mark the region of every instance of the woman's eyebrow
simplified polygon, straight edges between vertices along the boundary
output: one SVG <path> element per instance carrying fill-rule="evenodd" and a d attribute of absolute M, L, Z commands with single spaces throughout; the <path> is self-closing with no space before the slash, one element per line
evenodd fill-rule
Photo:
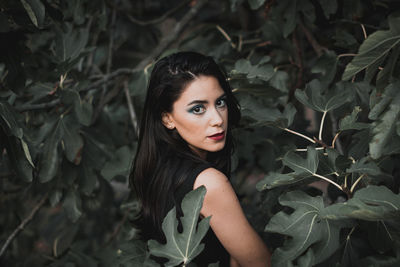
<path fill-rule="evenodd" d="M 209 102 L 206 100 L 194 100 L 187 104 L 187 106 L 189 106 L 193 104 L 206 104 Z M 218 100 L 226 96 L 226 95 L 224 92 L 222 95 L 217 98 L 217 100 Z"/>
<path fill-rule="evenodd" d="M 189 106 L 193 104 L 206 104 L 209 102 L 205 100 L 195 100 L 186 105 Z"/>

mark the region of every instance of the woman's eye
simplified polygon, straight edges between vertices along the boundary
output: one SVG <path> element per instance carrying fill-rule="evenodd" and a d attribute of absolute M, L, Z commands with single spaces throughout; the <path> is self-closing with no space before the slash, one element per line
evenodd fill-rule
<path fill-rule="evenodd" d="M 196 106 L 192 108 L 191 111 L 192 113 L 197 114 L 201 114 L 205 112 L 205 108 L 202 106 Z"/>
<path fill-rule="evenodd" d="M 225 107 L 226 105 L 226 100 L 224 99 L 219 99 L 218 101 L 217 99 L 216 106 L 220 108 L 222 107 Z"/>

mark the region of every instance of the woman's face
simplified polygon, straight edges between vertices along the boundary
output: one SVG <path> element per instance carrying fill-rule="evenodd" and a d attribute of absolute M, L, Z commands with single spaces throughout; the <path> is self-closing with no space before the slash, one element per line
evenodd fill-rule
<path fill-rule="evenodd" d="M 187 86 L 173 106 L 172 112 L 163 114 L 162 119 L 165 126 L 170 129 L 176 129 L 180 135 L 188 144 L 191 149 L 203 158 L 205 158 L 208 152 L 215 152 L 224 148 L 226 137 L 226 133 L 228 125 L 228 110 L 225 93 L 221 87 L 217 79 L 211 76 L 205 76 L 201 75 Z"/>

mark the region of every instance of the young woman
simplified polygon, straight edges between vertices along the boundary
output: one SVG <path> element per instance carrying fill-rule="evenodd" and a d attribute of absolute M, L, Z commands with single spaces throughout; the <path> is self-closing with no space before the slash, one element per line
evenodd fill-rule
<path fill-rule="evenodd" d="M 165 237 L 161 229 L 162 220 L 170 209 L 175 205 L 178 210 L 178 215 L 181 216 L 180 203 L 186 193 L 201 186 L 205 186 L 207 190 L 201 212 L 201 217 L 212 216 L 210 222 L 211 227 L 204 239 L 205 249 L 194 261 L 201 267 L 219 261 L 220 266 L 269 266 L 270 255 L 265 245 L 246 219 L 233 189 L 228 179 L 230 172 L 230 160 L 233 148 L 231 130 L 240 120 L 240 110 L 225 76 L 213 59 L 194 52 L 180 52 L 161 59 L 155 65 L 150 78 L 141 124 L 138 148 L 130 180 L 143 207 L 138 220 L 144 240 L 154 239 L 165 243 Z"/>

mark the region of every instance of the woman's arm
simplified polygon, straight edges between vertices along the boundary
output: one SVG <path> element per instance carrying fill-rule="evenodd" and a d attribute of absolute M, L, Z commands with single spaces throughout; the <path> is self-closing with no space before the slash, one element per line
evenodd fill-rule
<path fill-rule="evenodd" d="M 234 266 L 234 260 L 241 267 L 245 267 L 249 266 L 254 267 L 260 266 L 261 267 L 270 266 L 270 254 L 267 248 L 261 239 L 250 225 L 247 220 L 244 214 L 234 191 L 230 183 L 225 175 L 219 171 L 213 168 L 209 168 L 199 174 L 194 184 L 194 189 L 204 184 L 207 190 L 201 211 L 201 214 L 205 217 L 211 216 L 210 225 L 219 240 L 232 257 L 231 266 Z"/>

